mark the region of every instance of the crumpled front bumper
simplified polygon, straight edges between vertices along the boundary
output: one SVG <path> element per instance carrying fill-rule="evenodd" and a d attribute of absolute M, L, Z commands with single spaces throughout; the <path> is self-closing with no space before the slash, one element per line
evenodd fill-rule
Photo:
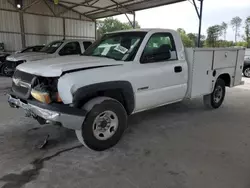
<path fill-rule="evenodd" d="M 62 104 L 50 105 L 52 104 L 43 104 L 39 102 L 35 101 L 28 101 L 30 100 L 24 101 L 11 95 L 8 95 L 8 101 L 11 107 L 21 108 L 23 109 L 34 117 L 39 117 L 52 122 L 59 123 L 64 127 L 67 128 L 76 130 L 80 130 L 85 119 L 86 113 L 86 111 L 72 107 Z"/>

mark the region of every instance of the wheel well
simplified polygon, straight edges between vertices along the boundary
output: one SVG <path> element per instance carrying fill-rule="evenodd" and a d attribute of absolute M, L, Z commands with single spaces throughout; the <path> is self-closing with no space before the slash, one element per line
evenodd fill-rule
<path fill-rule="evenodd" d="M 230 87 L 231 81 L 230 75 L 228 74 L 223 74 L 218 77 L 219 78 L 221 79 L 224 80 L 226 86 Z"/>
<path fill-rule="evenodd" d="M 85 103 L 94 98 L 97 97 L 103 96 L 112 98 L 120 102 L 124 107 L 128 115 L 129 113 L 129 116 L 132 112 L 130 108 L 129 109 L 129 104 L 126 104 L 129 102 L 127 102 L 123 93 L 121 89 L 109 89 L 107 90 L 103 90 L 97 91 L 93 93 L 89 94 L 78 102 L 77 107 L 82 107 Z"/>
<path fill-rule="evenodd" d="M 244 70 L 247 68 L 250 68 L 250 64 L 246 64 L 248 65 L 244 65 L 243 71 Z"/>

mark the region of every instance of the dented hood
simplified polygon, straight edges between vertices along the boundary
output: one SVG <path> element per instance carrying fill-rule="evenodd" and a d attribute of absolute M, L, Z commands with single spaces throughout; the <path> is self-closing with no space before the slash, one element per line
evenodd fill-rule
<path fill-rule="evenodd" d="M 123 64 L 123 62 L 122 61 L 118 61 L 111 59 L 102 57 L 84 56 L 77 55 L 75 56 L 69 56 L 54 58 L 32 62 L 29 62 L 21 64 L 17 67 L 18 70 L 32 74 L 40 76 L 49 77 L 57 77 L 61 75 L 66 72 L 76 71 L 85 69 L 86 68 L 90 68 L 116 65 Z"/>

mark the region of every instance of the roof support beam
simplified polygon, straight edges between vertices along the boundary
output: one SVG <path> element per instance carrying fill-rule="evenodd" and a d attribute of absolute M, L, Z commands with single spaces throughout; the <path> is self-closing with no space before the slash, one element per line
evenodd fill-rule
<path fill-rule="evenodd" d="M 197 0 L 200 1 L 200 10 L 198 10 L 198 8 L 196 4 L 195 0 L 193 0 L 193 4 L 195 8 L 197 15 L 199 19 L 199 26 L 197 43 L 198 47 L 201 47 L 201 31 L 202 21 L 203 7 L 203 0 Z"/>
<path fill-rule="evenodd" d="M 125 13 L 118 10 L 114 10 L 119 8 L 116 6 L 115 8 L 115 5 L 109 5 L 111 6 L 104 7 L 103 6 L 100 10 L 104 8 L 108 11 L 111 11 L 116 12 L 122 14 L 123 14 Z M 130 0 L 126 1 L 118 4 L 123 7 L 125 7 L 123 5 L 130 2 L 134 1 L 135 0 Z M 85 12 L 86 15 L 89 14 L 96 12 L 98 10 L 92 10 L 94 11 Z M 114 9 L 109 9 L 112 8 Z"/>
<path fill-rule="evenodd" d="M 76 4 L 70 7 L 67 7 L 67 9 L 61 12 L 60 12 L 57 14 L 58 16 L 70 10 L 72 10 L 77 7 L 88 3 L 89 2 L 93 0 L 85 0 L 85 1 L 78 4 Z M 61 5 L 61 4 L 60 3 L 60 5 Z"/>
<path fill-rule="evenodd" d="M 34 1 L 22 9 L 24 11 L 34 5 L 43 0 L 34 0 Z"/>
<path fill-rule="evenodd" d="M 136 26 L 135 16 L 135 12 L 133 12 L 133 23 L 125 12 L 125 15 L 127 18 L 132 28 L 133 26 L 134 30 Z"/>
<path fill-rule="evenodd" d="M 99 1 L 100 0 L 97 0 L 92 3 L 84 6 L 96 9 L 95 11 L 103 10 L 104 11 L 111 11 L 110 9 L 103 7 L 102 8 L 95 6 L 93 6 L 95 3 Z M 69 2 L 61 0 L 61 1 L 58 3 L 61 5 L 60 3 L 61 2 L 62 3 L 66 3 L 74 5 L 79 6 L 79 4 L 71 2 Z M 112 10 L 112 13 L 113 12 L 121 14 L 122 14 L 124 13 L 116 10 Z M 58 13 L 61 14 L 63 13 Z M 113 4 L 112 6 L 114 6 Z"/>
<path fill-rule="evenodd" d="M 47 6 L 53 15 L 56 16 L 55 12 L 53 11 L 49 4 L 46 0 L 43 0 L 44 2 Z"/>
<path fill-rule="evenodd" d="M 12 2 L 14 1 L 8 0 L 7 1 L 8 3 L 12 5 L 16 10 L 18 8 L 16 7 L 15 3 Z"/>
<path fill-rule="evenodd" d="M 70 8 L 64 5 L 59 3 L 58 7 L 59 6 L 60 6 L 66 9 L 67 10 L 63 11 L 63 13 L 62 12 L 58 14 L 56 14 L 56 17 L 58 17 L 58 16 L 68 11 L 72 11 L 80 15 L 80 19 L 79 17 L 80 20 L 82 15 L 83 16 L 87 18 L 92 21 L 95 21 L 93 19 L 89 17 L 84 14 L 77 11 L 73 9 L 68 9 Z M 49 1 L 52 3 L 53 3 L 52 0 Z M 87 0 L 90 1 L 92 0 Z"/>
<path fill-rule="evenodd" d="M 130 13 L 134 12 L 126 8 L 120 3 L 120 4 L 114 0 L 109 0 L 112 2 L 116 4 L 117 6 L 117 10 L 119 7 L 119 6 L 126 9 L 128 12 L 126 13 Z"/>
<path fill-rule="evenodd" d="M 121 12 L 126 13 L 126 9 L 125 11 L 124 8 L 135 11 L 143 10 L 145 9 L 157 7 L 165 5 L 173 4 L 178 2 L 185 1 L 187 0 L 147 0 L 141 1 L 129 0 L 131 1 L 127 1 L 120 3 L 124 7 L 120 7 L 119 10 Z M 110 11 L 105 11 L 99 12 L 95 11 L 85 12 L 85 14 L 94 19 L 102 18 L 116 15 L 118 14 L 113 14 L 111 11 L 115 9 L 114 5 L 113 4 L 110 8 Z M 106 6 L 105 8 L 107 8 Z"/>

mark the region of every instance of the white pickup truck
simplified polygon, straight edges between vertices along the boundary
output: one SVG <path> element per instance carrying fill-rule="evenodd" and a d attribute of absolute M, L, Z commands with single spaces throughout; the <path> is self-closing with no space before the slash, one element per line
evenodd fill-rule
<path fill-rule="evenodd" d="M 207 107 L 214 109 L 220 107 L 223 102 L 226 91 L 225 87 L 233 87 L 241 84 L 242 72 L 244 57 L 244 49 L 214 48 L 195 48 L 185 49 L 178 33 L 172 30 L 158 29 L 142 29 L 138 30 L 123 31 L 106 34 L 87 49 L 82 56 L 67 57 L 50 59 L 19 65 L 13 76 L 12 90 L 9 94 L 8 101 L 11 107 L 22 108 L 31 116 L 41 123 L 56 123 L 75 131 L 79 141 L 87 147 L 99 151 L 107 149 L 113 146 L 119 141 L 127 126 L 127 116 L 142 111 L 184 100 L 182 99 L 204 96 L 204 102 Z"/>
<path fill-rule="evenodd" d="M 38 52 L 30 52 L 18 53 L 11 55 L 7 57 L 5 63 L 2 65 L 1 70 L 2 68 L 2 73 L 6 76 L 11 76 L 13 73 L 16 67 L 17 66 L 22 63 L 27 62 L 45 59 L 58 57 L 62 56 L 73 55 L 82 54 L 93 42 L 93 40 L 79 39 L 65 39 L 67 40 L 62 40 L 54 41 L 50 43 L 44 47 Z"/>

